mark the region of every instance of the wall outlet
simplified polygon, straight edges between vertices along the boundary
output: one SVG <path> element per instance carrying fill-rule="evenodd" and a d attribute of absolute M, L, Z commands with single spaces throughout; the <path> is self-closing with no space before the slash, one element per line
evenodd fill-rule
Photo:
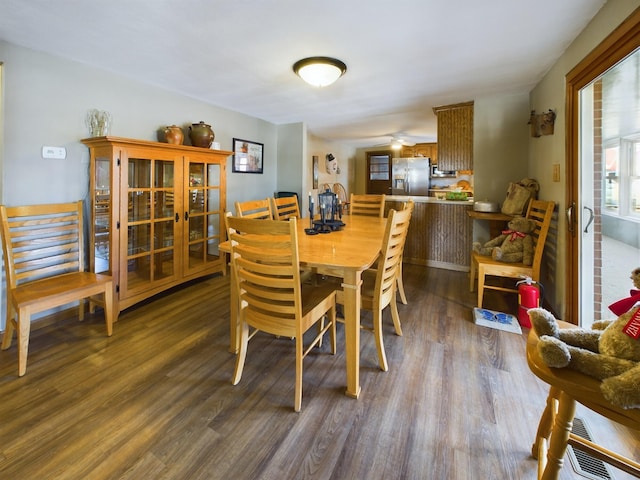
<path fill-rule="evenodd" d="M 560 182 L 560 164 L 553 164 L 553 175 L 552 173 L 553 178 L 553 182 Z"/>
<path fill-rule="evenodd" d="M 62 147 L 46 146 L 42 146 L 42 158 L 61 159 L 66 159 L 66 148 Z"/>

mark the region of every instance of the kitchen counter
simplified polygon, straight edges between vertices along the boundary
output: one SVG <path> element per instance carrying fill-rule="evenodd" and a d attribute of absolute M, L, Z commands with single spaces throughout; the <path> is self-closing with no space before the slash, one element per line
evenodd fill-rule
<path fill-rule="evenodd" d="M 421 196 L 413 196 L 391 195 L 385 195 L 385 202 L 405 202 L 409 200 L 413 200 L 415 204 L 420 203 L 450 204 L 466 206 L 473 206 L 474 201 L 473 197 L 468 197 L 471 199 L 463 200 L 453 200 L 439 199 L 435 197 Z"/>

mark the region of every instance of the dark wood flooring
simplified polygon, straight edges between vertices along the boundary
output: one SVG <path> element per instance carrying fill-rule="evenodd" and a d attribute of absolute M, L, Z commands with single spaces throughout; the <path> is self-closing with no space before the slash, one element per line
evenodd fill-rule
<path fill-rule="evenodd" d="M 291 340 L 258 335 L 250 344 L 243 377 L 238 387 L 230 384 L 236 356 L 228 352 L 229 277 L 216 276 L 171 291 L 122 313 L 111 338 L 107 338 L 101 313 L 78 323 L 73 309 L 56 315 L 56 322 L 32 332 L 26 376 L 17 378 L 16 346 L 0 353 L 0 479 L 417 479 L 536 479 L 536 464 L 529 454 L 547 390 L 529 371 L 524 357 L 526 336 L 476 326 L 471 319 L 476 294 L 469 293 L 465 273 L 408 265 L 403 269 L 409 305 L 399 305 L 405 336 L 395 337 L 390 316 L 385 311 L 385 339 L 390 371 L 378 370 L 373 336 L 363 331 L 361 354 L 361 397 L 357 400 L 345 396 L 344 333 L 339 325 L 338 354 L 332 357 L 326 344 L 305 358 L 302 413 L 293 412 L 294 350 Z M 610 436 L 638 458 L 638 435 L 622 435 L 623 430 L 580 410 L 597 440 Z M 498 295 L 487 298 L 487 308 L 512 309 Z M 560 478 L 577 479 L 568 460 Z"/>

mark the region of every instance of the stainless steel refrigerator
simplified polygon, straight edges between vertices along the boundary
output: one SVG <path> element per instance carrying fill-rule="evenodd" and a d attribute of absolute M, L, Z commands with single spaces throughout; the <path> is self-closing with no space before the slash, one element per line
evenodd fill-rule
<path fill-rule="evenodd" d="M 392 158 L 392 195 L 398 195 L 423 196 L 428 196 L 430 183 L 430 159 L 427 157 L 416 157 L 412 158 Z"/>

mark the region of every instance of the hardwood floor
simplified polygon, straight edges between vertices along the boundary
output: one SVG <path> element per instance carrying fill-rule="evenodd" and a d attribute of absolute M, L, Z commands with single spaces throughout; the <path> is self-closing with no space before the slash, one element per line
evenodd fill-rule
<path fill-rule="evenodd" d="M 291 340 L 258 335 L 250 343 L 243 377 L 238 387 L 230 384 L 236 357 L 228 352 L 229 277 L 216 276 L 172 291 L 121 314 L 112 337 L 106 337 L 101 313 L 78 323 L 73 310 L 58 315 L 59 321 L 32 332 L 26 376 L 17 377 L 16 347 L 0 352 L 0 479 L 426 479 L 536 479 L 536 464 L 529 454 L 548 389 L 529 372 L 524 355 L 526 337 L 474 325 L 470 317 L 476 295 L 468 292 L 466 273 L 405 265 L 404 276 L 409 305 L 399 305 L 405 336 L 395 337 L 389 312 L 385 311 L 385 341 L 390 370 L 384 373 L 378 369 L 373 336 L 362 331 L 361 366 L 362 395 L 357 401 L 343 394 L 346 383 L 343 328 L 338 326 L 338 355 L 329 354 L 328 343 L 305 358 L 302 413 L 294 413 L 294 346 Z M 622 430 L 579 410 L 599 442 L 604 435 L 617 438 Z M 496 292 L 488 292 L 486 308 L 508 309 Z M 637 459 L 639 435 L 626 436 L 621 440 Z M 567 460 L 561 479 L 578 479 Z"/>

